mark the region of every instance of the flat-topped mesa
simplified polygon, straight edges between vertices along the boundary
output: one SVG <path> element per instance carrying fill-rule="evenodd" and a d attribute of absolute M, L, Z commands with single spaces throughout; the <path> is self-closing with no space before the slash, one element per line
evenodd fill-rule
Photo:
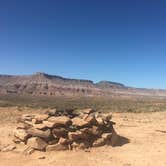
<path fill-rule="evenodd" d="M 22 116 L 19 121 L 18 126 L 14 132 L 14 142 L 19 143 L 23 142 L 27 146 L 33 150 L 51 151 L 56 150 L 62 150 L 83 149 L 101 146 L 106 145 L 110 145 L 115 146 L 118 137 L 113 127 L 115 123 L 111 121 L 112 115 L 108 114 L 97 113 L 95 110 L 87 108 L 83 110 L 79 110 L 79 114 L 75 114 L 75 110 L 71 111 L 71 109 L 67 114 L 67 111 L 63 111 L 60 115 L 60 112 L 56 110 L 51 110 L 44 114 L 27 114 Z"/>

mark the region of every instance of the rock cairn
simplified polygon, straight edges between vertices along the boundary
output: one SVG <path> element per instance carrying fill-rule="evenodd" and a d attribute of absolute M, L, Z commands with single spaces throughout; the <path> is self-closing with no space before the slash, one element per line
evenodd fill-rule
<path fill-rule="evenodd" d="M 111 121 L 111 114 L 104 114 L 96 112 L 92 109 L 85 109 L 81 110 L 79 114 L 74 111 L 76 110 L 69 110 L 63 111 L 51 110 L 44 114 L 26 114 L 21 117 L 18 121 L 18 125 L 14 132 L 14 137 L 13 141 L 18 144 L 22 142 L 23 143 L 30 148 L 34 150 L 48 151 L 61 150 L 85 149 L 92 147 L 96 147 L 105 145 L 109 145 L 114 146 L 116 143 L 118 137 L 113 127 L 115 123 Z"/>

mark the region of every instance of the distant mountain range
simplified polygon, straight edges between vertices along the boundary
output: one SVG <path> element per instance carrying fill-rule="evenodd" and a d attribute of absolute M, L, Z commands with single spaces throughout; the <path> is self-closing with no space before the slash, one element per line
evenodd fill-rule
<path fill-rule="evenodd" d="M 15 94 L 24 95 L 45 96 L 125 96 L 123 97 L 130 96 L 134 96 L 155 97 L 166 97 L 166 90 L 156 89 L 152 89 L 138 88 L 128 87 L 120 83 L 113 82 L 109 81 L 101 81 L 97 83 L 93 83 L 93 81 L 87 80 L 72 79 L 64 78 L 60 76 L 56 76 L 38 72 L 32 75 L 21 75 L 17 76 L 11 75 L 0 75 L 0 94 Z"/>

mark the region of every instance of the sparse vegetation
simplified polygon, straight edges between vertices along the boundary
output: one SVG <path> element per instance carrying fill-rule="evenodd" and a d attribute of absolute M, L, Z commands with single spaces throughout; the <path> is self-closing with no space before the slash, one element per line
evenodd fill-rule
<path fill-rule="evenodd" d="M 100 97 L 79 97 L 81 98 L 75 97 L 70 98 L 68 97 L 38 97 L 22 96 L 6 95 L 2 96 L 1 94 L 0 99 L 0 107 L 14 107 L 16 106 L 19 111 L 23 111 L 23 107 L 27 107 L 35 109 L 57 108 L 60 109 L 72 108 L 77 109 L 88 107 L 91 107 L 95 109 L 107 112 L 109 111 L 112 112 L 148 112 L 165 111 L 166 109 L 166 100 L 164 99 L 160 99 L 140 98 L 124 98 L 112 97 L 108 98 Z"/>

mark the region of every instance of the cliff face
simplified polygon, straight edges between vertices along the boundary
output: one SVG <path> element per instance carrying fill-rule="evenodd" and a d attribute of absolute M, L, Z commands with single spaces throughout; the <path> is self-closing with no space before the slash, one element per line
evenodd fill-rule
<path fill-rule="evenodd" d="M 98 95 L 100 92 L 100 90 L 96 88 L 92 81 L 88 80 L 69 79 L 58 76 L 54 76 L 43 73 L 35 73 L 37 74 L 26 76 L 16 76 L 0 75 L 0 93 L 7 94 L 20 94 L 39 95 L 47 95 L 51 96 L 62 95 L 70 96 L 77 95 L 85 95 L 89 96 L 94 95 Z"/>
<path fill-rule="evenodd" d="M 33 75 L 18 76 L 6 75 L 0 75 L 0 94 L 12 94 L 29 95 L 33 95 L 40 96 L 38 95 L 53 96 L 112 96 L 116 95 L 121 96 L 139 96 L 162 97 L 166 97 L 166 90 L 148 89 L 143 89 L 137 88 L 127 87 L 124 85 L 119 83 L 107 81 L 102 81 L 96 84 L 89 80 L 85 80 L 71 79 L 65 78 L 58 76 L 49 75 L 44 73 L 37 73 Z"/>

